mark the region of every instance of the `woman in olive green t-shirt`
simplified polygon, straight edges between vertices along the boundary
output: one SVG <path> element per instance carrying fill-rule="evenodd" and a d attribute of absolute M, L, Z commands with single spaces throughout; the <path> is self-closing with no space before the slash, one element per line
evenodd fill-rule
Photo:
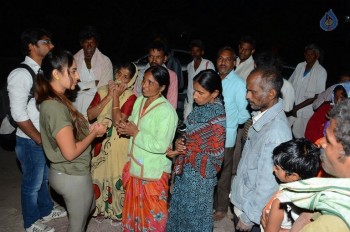
<path fill-rule="evenodd" d="M 92 182 L 90 174 L 90 144 L 95 138 L 103 135 L 106 131 L 106 127 L 100 124 L 95 124 L 89 127 L 88 123 L 83 116 L 77 111 L 69 100 L 65 95 L 66 89 L 74 89 L 79 79 L 76 63 L 72 54 L 67 51 L 62 51 L 56 52 L 54 51 L 45 57 L 37 76 L 36 91 L 36 101 L 40 106 L 40 129 L 44 151 L 50 162 L 49 182 L 51 186 L 58 194 L 62 195 L 66 205 L 69 216 L 68 232 L 79 231 L 84 231 L 88 216 L 94 207 L 94 202 L 92 186 Z"/>

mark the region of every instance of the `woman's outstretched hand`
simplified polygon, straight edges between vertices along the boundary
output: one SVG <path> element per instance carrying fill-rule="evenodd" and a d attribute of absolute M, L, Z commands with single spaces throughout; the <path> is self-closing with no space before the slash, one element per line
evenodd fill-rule
<path fill-rule="evenodd" d="M 101 123 L 95 123 L 91 125 L 89 129 L 90 133 L 95 133 L 96 135 L 96 137 L 101 137 L 106 133 L 107 129 L 107 125 L 105 125 Z"/>

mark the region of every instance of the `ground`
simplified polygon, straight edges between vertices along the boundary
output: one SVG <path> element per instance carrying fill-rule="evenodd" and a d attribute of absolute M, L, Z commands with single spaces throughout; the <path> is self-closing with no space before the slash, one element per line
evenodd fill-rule
<path fill-rule="evenodd" d="M 23 221 L 21 213 L 20 194 L 20 182 L 21 174 L 17 162 L 15 152 L 6 151 L 0 148 L 0 186 L 2 187 L 0 193 L 0 232 L 5 232 L 24 231 L 23 226 Z M 94 218 L 89 221 L 87 232 L 105 232 L 109 231 L 120 232 L 122 231 L 121 224 L 114 223 L 107 219 L 96 219 Z M 230 214 L 222 220 L 214 224 L 214 232 L 233 232 L 232 214 L 231 216 Z M 67 230 L 68 222 L 68 217 L 58 219 L 48 222 L 47 224 L 55 228 L 55 232 L 64 232 Z M 59 201 L 60 199 L 55 198 Z"/>

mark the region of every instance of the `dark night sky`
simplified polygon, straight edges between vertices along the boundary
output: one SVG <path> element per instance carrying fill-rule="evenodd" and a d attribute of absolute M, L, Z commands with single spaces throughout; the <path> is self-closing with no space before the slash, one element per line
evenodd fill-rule
<path fill-rule="evenodd" d="M 303 60 L 303 48 L 307 43 L 314 42 L 321 46 L 324 51 L 324 64 L 329 74 L 328 83 L 332 83 L 337 77 L 339 70 L 350 66 L 350 22 L 346 23 L 344 19 L 344 15 L 350 15 L 350 0 L 344 0 L 210 0 L 189 0 L 167 1 L 163 0 L 91 1 L 59 1 L 29 1 L 21 4 L 17 1 L 9 1 L 3 2 L 0 10 L 1 40 L 2 47 L 0 58 L 1 80 L 5 78 L 9 70 L 8 59 L 23 60 L 19 47 L 19 41 L 20 33 L 28 27 L 43 27 L 53 32 L 53 40 L 56 46 L 67 49 L 75 53 L 79 48 L 78 36 L 79 30 L 83 25 L 92 24 L 97 25 L 103 37 L 100 46 L 101 51 L 110 57 L 113 63 L 123 60 L 132 61 L 145 53 L 145 48 L 152 37 L 157 33 L 161 33 L 167 36 L 171 47 L 186 49 L 190 40 L 194 38 L 201 38 L 206 44 L 206 57 L 214 59 L 218 49 L 225 45 L 229 45 L 236 49 L 239 38 L 245 34 L 253 35 L 258 41 L 257 51 L 264 49 L 272 49 L 279 54 L 286 63 L 294 66 Z M 324 15 L 331 8 L 339 19 L 339 25 L 334 31 L 326 32 L 319 27 L 320 20 Z"/>

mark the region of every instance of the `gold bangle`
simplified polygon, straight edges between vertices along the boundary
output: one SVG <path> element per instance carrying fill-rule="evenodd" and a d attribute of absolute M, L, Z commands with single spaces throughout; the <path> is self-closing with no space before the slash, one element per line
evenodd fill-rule
<path fill-rule="evenodd" d="M 100 109 L 101 109 L 101 107 L 98 103 L 97 108 Z"/>
<path fill-rule="evenodd" d="M 113 111 L 115 109 L 120 109 L 119 106 L 115 106 L 117 107 L 112 107 Z"/>

